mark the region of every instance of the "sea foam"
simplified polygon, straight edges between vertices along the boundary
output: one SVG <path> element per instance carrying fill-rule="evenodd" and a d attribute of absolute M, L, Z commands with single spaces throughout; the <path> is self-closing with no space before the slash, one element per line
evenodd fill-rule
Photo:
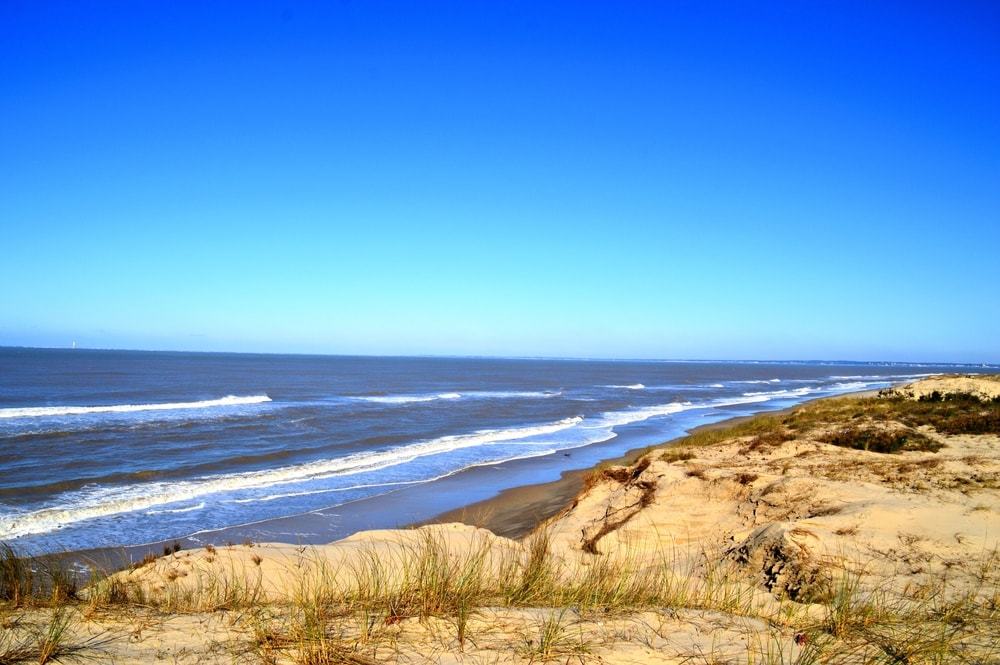
<path fill-rule="evenodd" d="M 413 461 L 418 458 L 466 448 L 502 443 L 523 443 L 532 438 L 556 433 L 574 427 L 582 421 L 582 417 L 573 417 L 550 423 L 510 428 L 481 430 L 466 434 L 450 435 L 379 451 L 359 453 L 337 458 L 259 471 L 208 476 L 190 481 L 141 483 L 122 487 L 100 488 L 76 495 L 63 497 L 64 505 L 19 513 L 0 515 L 0 540 L 47 532 L 81 521 L 123 513 L 148 510 L 175 503 L 192 501 L 211 494 L 255 489 L 365 472 Z"/>
<path fill-rule="evenodd" d="M 547 398 L 561 395 L 559 391 L 465 391 L 461 392 L 448 392 L 421 394 L 375 395 L 354 396 L 347 399 L 374 403 L 395 405 L 404 404 L 432 402 L 442 400 L 479 399 L 541 398 Z"/>
<path fill-rule="evenodd" d="M 87 406 L 57 406 L 0 408 L 0 418 L 27 418 L 54 417 L 103 413 L 125 413 L 149 411 L 159 411 L 189 409 L 199 409 L 257 404 L 272 401 L 268 395 L 240 396 L 230 395 L 222 398 L 190 402 L 109 405 Z"/>

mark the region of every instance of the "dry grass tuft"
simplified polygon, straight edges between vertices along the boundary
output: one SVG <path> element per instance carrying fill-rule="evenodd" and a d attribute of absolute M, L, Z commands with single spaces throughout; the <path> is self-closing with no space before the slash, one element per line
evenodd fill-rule
<path fill-rule="evenodd" d="M 544 619 L 540 622 L 536 636 L 525 636 L 521 650 L 521 655 L 528 658 L 532 661 L 546 661 L 565 658 L 567 661 L 574 656 L 580 656 L 590 653 L 591 649 L 583 635 L 582 631 L 578 631 L 574 634 L 572 630 L 573 624 L 566 620 L 567 610 L 563 610 Z"/>
<path fill-rule="evenodd" d="M 660 453 L 659 460 L 667 463 L 671 463 L 681 461 L 686 461 L 695 458 L 694 452 L 685 447 L 670 446 Z"/>
<path fill-rule="evenodd" d="M 908 429 L 900 430 L 891 430 L 875 427 L 861 427 L 853 426 L 838 430 L 819 438 L 823 442 L 842 447 L 879 453 L 890 454 L 913 451 L 930 452 L 936 452 L 942 448 L 942 444 L 913 430 Z"/>

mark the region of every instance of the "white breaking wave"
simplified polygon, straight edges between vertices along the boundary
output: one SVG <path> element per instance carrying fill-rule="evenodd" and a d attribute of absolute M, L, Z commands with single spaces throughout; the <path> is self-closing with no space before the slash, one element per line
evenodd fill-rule
<path fill-rule="evenodd" d="M 747 397 L 756 396 L 779 397 L 779 398 L 801 396 L 809 394 L 816 391 L 816 389 L 807 387 L 801 387 L 803 388 L 791 389 L 786 389 L 773 391 L 753 392 L 746 392 L 742 394 Z"/>
<path fill-rule="evenodd" d="M 601 386 L 605 388 L 617 389 L 638 390 L 642 390 L 646 388 L 645 384 L 639 383 L 635 383 L 637 384 L 619 385 L 614 384 Z"/>
<path fill-rule="evenodd" d="M 159 411 L 189 409 L 198 409 L 256 404 L 272 401 L 268 395 L 238 396 L 229 395 L 218 399 L 189 402 L 88 406 L 54 406 L 10 408 L 0 408 L 0 418 L 23 418 L 52 417 L 101 413 L 125 413 L 149 411 Z"/>
<path fill-rule="evenodd" d="M 151 515 L 161 514 L 184 513 L 199 510 L 205 508 L 205 502 L 201 502 L 193 506 L 174 509 L 152 510 L 147 511 L 146 514 Z"/>
<path fill-rule="evenodd" d="M 888 381 L 902 379 L 920 378 L 940 375 L 940 373 L 920 373 L 918 374 L 897 374 L 875 375 L 832 375 L 828 377 L 829 379 L 844 380 L 871 380 Z"/>
<path fill-rule="evenodd" d="M 858 390 L 866 388 L 874 383 L 889 383 L 887 382 L 869 382 L 855 381 L 853 382 L 840 382 L 833 385 L 831 389 L 840 390 Z"/>
<path fill-rule="evenodd" d="M 712 384 L 669 384 L 646 386 L 646 390 L 653 391 L 685 391 L 706 390 L 716 388 L 724 388 L 725 386 L 720 383 L 714 383 Z"/>
<path fill-rule="evenodd" d="M 481 399 L 504 398 L 549 398 L 562 395 L 562 391 L 468 391 L 460 393 L 463 397 Z"/>
<path fill-rule="evenodd" d="M 363 401 L 388 404 L 401 404 L 442 400 L 454 400 L 463 397 L 460 393 L 451 392 L 447 393 L 443 393 L 423 395 L 398 395 L 376 396 L 363 396 L 354 398 Z"/>
<path fill-rule="evenodd" d="M 640 422 L 651 418 L 665 416 L 696 409 L 709 409 L 746 404 L 766 402 L 776 398 L 800 397 L 815 391 L 810 388 L 799 388 L 801 389 L 773 391 L 754 393 L 745 393 L 741 396 L 731 397 L 723 397 L 703 402 L 695 403 L 687 401 L 683 402 L 674 402 L 667 404 L 633 408 L 620 411 L 606 412 L 593 421 L 588 420 L 583 426 L 597 428 L 607 428 Z"/>
<path fill-rule="evenodd" d="M 546 398 L 556 396 L 562 393 L 556 391 L 552 392 L 532 391 L 467 391 L 463 392 L 449 392 L 422 394 L 380 395 L 351 397 L 350 399 L 383 404 L 402 404 L 428 402 L 441 400 L 480 399 L 527 398 Z"/>
<path fill-rule="evenodd" d="M 606 412 L 592 422 L 588 422 L 587 427 L 592 428 L 609 428 L 643 421 L 654 417 L 670 415 L 695 408 L 709 408 L 705 406 L 697 406 L 690 402 L 673 402 L 668 404 L 633 408 L 628 410 Z"/>
<path fill-rule="evenodd" d="M 234 499 L 225 502 L 238 504 L 263 503 L 283 499 L 334 493 L 340 493 L 362 489 L 385 487 L 406 486 L 424 484 L 441 480 L 466 470 L 477 467 L 495 465 L 532 458 L 548 456 L 566 448 L 549 448 L 526 453 L 509 458 L 489 460 L 454 469 L 434 477 L 400 481 L 355 485 L 353 486 L 291 492 L 244 499 Z M 598 440 L 581 442 L 580 446 L 598 442 Z"/>
<path fill-rule="evenodd" d="M 163 505 L 195 500 L 219 492 L 247 490 L 371 471 L 412 461 L 418 458 L 460 449 L 493 444 L 523 442 L 527 439 L 552 434 L 575 426 L 583 421 L 581 416 L 546 424 L 504 429 L 482 430 L 468 434 L 446 436 L 382 451 L 359 453 L 337 458 L 261 471 L 216 475 L 189 481 L 147 483 L 114 488 L 102 488 L 88 493 L 71 506 L 45 508 L 18 514 L 0 515 L 0 540 L 53 531 L 67 525 L 90 519 L 134 511 L 144 511 Z"/>
<path fill-rule="evenodd" d="M 743 384 L 773 384 L 780 383 L 782 379 L 774 378 L 776 379 L 764 380 L 735 380 L 730 383 Z"/>
<path fill-rule="evenodd" d="M 721 398 L 714 401 L 710 406 L 719 407 L 734 406 L 755 403 L 760 403 L 769 401 L 773 398 L 767 395 L 745 395 L 747 396 Z"/>

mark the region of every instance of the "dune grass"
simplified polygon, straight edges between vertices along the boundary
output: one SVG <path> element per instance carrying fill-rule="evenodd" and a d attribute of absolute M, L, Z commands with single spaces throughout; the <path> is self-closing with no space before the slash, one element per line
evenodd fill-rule
<path fill-rule="evenodd" d="M 894 390 L 885 390 L 875 397 L 847 397 L 819 400 L 799 408 L 781 418 L 781 424 L 796 432 L 803 432 L 825 425 L 856 422 L 880 423 L 895 421 L 912 428 L 929 427 L 942 434 L 1000 434 L 1000 399 L 985 400 L 967 393 L 956 393 L 917 399 L 910 398 Z"/>
<path fill-rule="evenodd" d="M 901 430 L 888 430 L 875 427 L 867 427 L 849 426 L 819 437 L 820 441 L 842 447 L 886 454 L 890 454 L 908 451 L 917 451 L 936 452 L 942 448 L 943 444 L 909 428 Z"/>
<path fill-rule="evenodd" d="M 447 618 L 454 627 L 451 639 L 461 646 L 477 637 L 468 620 L 483 608 L 553 608 L 514 649 L 524 659 L 539 661 L 586 657 L 595 647 L 592 628 L 606 617 L 650 610 L 662 613 L 706 610 L 763 620 L 777 636 L 747 647 L 751 662 L 869 662 L 912 663 L 989 662 L 982 657 L 999 655 L 997 638 L 1000 634 L 1000 570 L 996 553 L 985 554 L 973 585 L 941 578 L 905 595 L 871 585 L 863 573 L 844 570 L 811 599 L 825 609 L 821 620 L 806 612 L 801 604 L 762 595 L 738 567 L 726 561 L 670 555 L 653 564 L 627 551 L 593 556 L 583 569 L 572 568 L 552 551 L 546 530 L 541 530 L 518 547 L 497 551 L 484 541 L 458 552 L 430 531 L 389 560 L 373 551 L 337 567 L 308 552 L 297 586 L 285 601 L 267 600 L 254 582 L 238 581 L 234 570 L 218 574 L 218 580 L 152 595 L 134 580 L 116 576 L 95 579 L 81 597 L 54 599 L 50 593 L 29 597 L 18 590 L 18 608 L 48 607 L 49 619 L 28 631 L 6 612 L 0 639 L 0 663 L 49 662 L 87 647 L 70 635 L 71 622 L 94 610 L 113 615 L 153 608 L 163 616 L 178 612 L 235 612 L 249 634 L 247 649 L 260 662 L 368 664 L 376 661 L 379 648 L 387 650 L 393 626 L 410 619 Z M 803 645 L 792 647 L 789 636 L 796 635 Z M 8 570 L 19 571 L 22 562 L 8 564 Z"/>
<path fill-rule="evenodd" d="M 674 554 L 653 565 L 626 552 L 595 556 L 583 570 L 571 569 L 552 552 L 544 529 L 516 549 L 498 554 L 483 543 L 457 554 L 444 539 L 429 533 L 390 560 L 372 553 L 345 567 L 310 567 L 287 602 L 267 601 L 251 584 L 204 584 L 189 592 L 168 594 L 158 601 L 132 589 L 104 610 L 157 607 L 162 613 L 243 609 L 253 647 L 262 663 L 288 659 L 304 665 L 376 662 L 378 649 L 384 647 L 393 626 L 409 619 L 448 618 L 454 627 L 452 637 L 460 645 L 477 636 L 469 631 L 469 617 L 482 608 L 553 608 L 515 649 L 522 658 L 539 661 L 585 656 L 594 649 L 592 627 L 606 617 L 642 611 L 673 612 L 704 610 L 764 620 L 780 638 L 753 646 L 756 662 L 837 662 L 842 655 L 846 662 L 974 662 L 984 654 L 997 654 L 996 636 L 1000 634 L 997 583 L 1000 579 L 995 552 L 985 556 L 975 585 L 953 585 L 947 579 L 932 580 L 923 588 L 902 596 L 887 588 L 871 587 L 864 574 L 845 570 L 811 600 L 820 602 L 825 611 L 822 619 L 811 618 L 797 602 L 767 600 L 734 564 L 693 558 L 682 571 Z M 22 640 L 4 663 L 38 659 L 46 650 L 59 655 L 68 615 L 53 615 L 46 648 L 36 632 L 34 643 Z M 798 635 L 804 646 L 791 649 L 788 635 Z M 97 602 L 92 597 L 87 601 L 65 601 L 62 606 Z"/>
<path fill-rule="evenodd" d="M 937 451 L 942 445 L 918 429 L 924 427 L 945 435 L 975 434 L 1000 434 L 1000 398 L 986 400 L 967 393 L 935 394 L 918 399 L 908 397 L 894 390 L 885 390 L 877 396 L 865 397 L 850 396 L 817 400 L 798 407 L 785 414 L 757 416 L 730 426 L 711 428 L 696 432 L 666 447 L 649 449 L 660 460 L 671 462 L 692 459 L 696 449 L 734 440 L 745 440 L 744 453 L 773 447 L 794 438 L 814 436 L 817 440 L 840 446 L 889 454 L 908 451 Z M 893 430 L 885 427 L 889 422 L 901 426 Z"/>

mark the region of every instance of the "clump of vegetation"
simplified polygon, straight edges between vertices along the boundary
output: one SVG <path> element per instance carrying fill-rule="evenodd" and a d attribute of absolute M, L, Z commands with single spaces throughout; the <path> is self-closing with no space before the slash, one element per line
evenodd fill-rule
<path fill-rule="evenodd" d="M 726 427 L 712 428 L 694 433 L 673 445 L 677 447 L 701 447 L 714 445 L 729 440 L 745 437 L 769 437 L 786 436 L 784 420 L 779 416 L 755 416 L 754 418 Z"/>
<path fill-rule="evenodd" d="M 834 654 L 844 658 L 843 662 L 923 663 L 967 663 L 992 662 L 1000 647 L 996 591 L 989 589 L 997 584 L 997 566 L 996 551 L 985 555 L 971 585 L 963 589 L 952 588 L 946 578 L 935 578 L 901 596 L 886 586 L 867 584 L 862 573 L 845 569 L 828 583 L 822 598 L 815 598 L 825 606 L 826 615 L 821 621 L 806 628 L 803 635 L 808 642 L 822 646 L 819 652 L 827 656 Z"/>
<path fill-rule="evenodd" d="M 134 570 L 142 568 L 151 564 L 155 563 L 159 556 L 152 552 L 146 552 L 142 559 L 132 562 L 129 567 Z"/>
<path fill-rule="evenodd" d="M 12 547 L 5 543 L 0 545 L 0 600 L 9 601 L 15 606 L 19 606 L 27 599 L 32 598 L 34 587 L 34 573 L 27 559 L 19 557 Z"/>
<path fill-rule="evenodd" d="M 11 546 L 5 543 L 0 543 L 0 601 L 9 601 L 15 606 L 45 604 L 53 605 L 75 597 L 78 585 L 76 575 L 69 569 L 64 560 L 58 557 L 29 558 L 20 556 Z"/>
<path fill-rule="evenodd" d="M 528 538 L 527 545 L 527 557 L 520 569 L 520 580 L 504 594 L 508 603 L 513 604 L 528 604 L 539 600 L 550 593 L 556 586 L 557 572 L 551 557 L 549 534 L 545 530 L 541 529 Z M 513 567 L 509 563 L 506 567 L 508 574 L 513 571 Z"/>
<path fill-rule="evenodd" d="M 753 437 L 741 451 L 744 454 L 752 452 L 765 450 L 776 447 L 787 441 L 794 439 L 794 435 L 782 427 L 776 429 L 765 431 Z"/>
<path fill-rule="evenodd" d="M 81 639 L 72 634 L 70 628 L 80 615 L 75 610 L 81 603 L 77 596 L 78 581 L 76 573 L 70 568 L 65 558 L 57 556 L 31 557 L 23 556 L 7 543 L 0 543 L 0 665 L 29 662 L 41 664 L 59 661 L 83 651 L 98 649 L 106 638 L 102 633 Z"/>
<path fill-rule="evenodd" d="M 71 619 L 69 612 L 63 606 L 53 609 L 50 617 L 40 625 L 16 632 L 0 625 L 0 661 L 1 665 L 30 662 L 42 665 L 60 660 L 64 657 L 86 648 L 97 646 L 97 640 L 89 640 L 81 644 L 73 644 L 66 638 Z"/>
<path fill-rule="evenodd" d="M 826 424 L 850 420 L 862 423 L 866 422 L 885 423 L 895 421 L 912 428 L 930 427 L 940 433 L 949 435 L 970 434 L 1000 434 L 1000 398 L 984 400 L 975 395 L 966 393 L 953 393 L 943 394 L 935 392 L 917 399 L 912 399 L 893 391 L 882 391 L 878 397 L 864 398 L 844 398 L 823 400 L 798 409 L 783 418 L 783 423 L 791 430 L 802 433 Z"/>
<path fill-rule="evenodd" d="M 586 642 L 581 634 L 573 635 L 570 629 L 570 622 L 565 620 L 566 609 L 541 620 L 537 633 L 534 637 L 525 636 L 521 652 L 532 661 L 545 661 L 583 655 L 589 653 L 590 649 Z"/>
<path fill-rule="evenodd" d="M 621 484 L 633 483 L 647 469 L 651 462 L 649 456 L 644 456 L 633 466 L 609 466 L 601 465 L 588 473 L 583 482 L 583 491 L 588 490 L 606 481 L 612 481 Z"/>
<path fill-rule="evenodd" d="M 920 408 L 920 412 L 910 417 L 927 417 L 938 432 L 948 434 L 1000 434 L 1000 397 L 989 400 L 981 400 L 977 396 L 964 393 L 941 395 L 935 391 L 929 395 L 921 397 L 917 402 Z"/>
<path fill-rule="evenodd" d="M 686 461 L 694 458 L 695 454 L 690 449 L 683 447 L 671 446 L 663 451 L 660 455 L 659 459 L 664 462 L 671 463 L 681 461 Z"/>
<path fill-rule="evenodd" d="M 643 457 L 635 466 L 629 467 L 614 467 L 602 470 L 603 477 L 624 484 L 636 481 L 641 474 L 649 467 L 650 461 L 648 457 Z"/>
<path fill-rule="evenodd" d="M 921 424 L 933 426 L 938 432 L 946 434 L 1000 434 L 1000 397 L 986 399 L 972 393 L 944 393 L 933 391 L 914 400 L 896 393 L 889 393 L 885 399 L 898 413 L 900 419 L 908 424 Z"/>
<path fill-rule="evenodd" d="M 820 440 L 837 446 L 886 454 L 900 453 L 906 451 L 937 452 L 943 445 L 915 431 L 909 430 L 889 430 L 877 427 L 864 427 L 854 426 L 841 429 L 819 438 Z"/>

